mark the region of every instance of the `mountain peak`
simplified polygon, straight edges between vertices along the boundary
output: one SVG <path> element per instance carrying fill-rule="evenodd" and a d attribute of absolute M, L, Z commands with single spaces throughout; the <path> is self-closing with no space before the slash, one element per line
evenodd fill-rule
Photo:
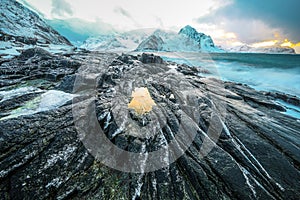
<path fill-rule="evenodd" d="M 211 50 L 215 48 L 214 42 L 213 41 L 211 37 L 203 33 L 198 32 L 196 29 L 189 25 L 187 25 L 181 29 L 178 34 L 181 35 L 187 36 L 189 38 L 194 41 L 199 45 L 202 50 L 205 49 L 209 49 Z"/>
<path fill-rule="evenodd" d="M 199 41 L 200 41 L 200 40 L 202 36 L 207 36 L 203 33 L 201 33 L 197 32 L 197 30 L 191 26 L 189 25 L 187 25 L 181 29 L 180 30 L 178 34 L 181 35 L 185 35 L 194 40 Z"/>
<path fill-rule="evenodd" d="M 198 33 L 196 29 L 189 25 L 186 25 L 186 26 L 181 29 L 180 28 L 179 34 L 187 34 L 194 33 L 192 34 L 197 33 Z"/>

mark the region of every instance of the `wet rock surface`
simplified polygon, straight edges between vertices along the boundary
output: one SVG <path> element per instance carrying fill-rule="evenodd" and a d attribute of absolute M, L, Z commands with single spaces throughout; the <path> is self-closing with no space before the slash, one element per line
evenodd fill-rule
<path fill-rule="evenodd" d="M 81 64 L 67 57 L 55 56 L 45 50 L 38 48 L 31 49 L 24 50 L 20 56 L 10 62 L 6 62 L 1 64 L 0 73 L 0 85 L 1 87 L 20 84 L 23 81 L 42 79 L 49 81 L 58 81 L 65 76 L 70 74 L 74 74 L 76 70 Z"/>
<path fill-rule="evenodd" d="M 167 63 L 154 55 L 144 54 L 140 56 L 134 56 L 103 53 L 79 52 L 67 56 L 50 54 L 41 49 L 30 49 L 16 59 L 0 64 L 0 102 L 1 114 L 8 114 L 48 90 L 60 90 L 77 95 L 73 101 L 74 105 L 84 105 L 85 100 L 89 100 L 87 88 L 93 88 L 92 97 L 88 103 L 93 103 L 95 110 L 88 115 L 74 115 L 74 106 L 70 101 L 54 109 L 7 119 L 0 118 L 0 199 L 6 199 L 298 199 L 300 195 L 300 120 L 282 113 L 286 109 L 274 101 L 277 99 L 298 102 L 297 98 L 282 94 L 258 92 L 245 85 L 198 76 L 198 70 L 185 65 L 179 65 L 175 68 L 169 68 Z M 146 172 L 140 173 L 124 172 L 105 166 L 86 145 L 76 126 L 81 117 L 88 117 L 94 115 L 105 135 L 117 148 L 130 152 L 139 153 L 156 151 L 180 135 L 192 137 L 192 143 L 186 147 L 183 143 L 187 140 L 183 136 L 177 146 L 185 153 L 169 165 L 157 170 L 146 170 L 151 168 L 150 158 L 146 158 L 144 164 L 135 168 Z M 146 87 L 156 104 L 150 112 L 142 116 L 127 108 L 133 90 L 138 87 Z M 30 85 L 39 89 L 14 94 L 2 93 Z M 109 160 L 122 162 L 118 166 L 126 165 L 126 158 L 119 155 Z M 156 159 L 162 163 L 171 158 L 168 154 Z M 177 152 L 173 149 L 164 152 Z M 211 148 L 208 152 L 204 148 Z"/>

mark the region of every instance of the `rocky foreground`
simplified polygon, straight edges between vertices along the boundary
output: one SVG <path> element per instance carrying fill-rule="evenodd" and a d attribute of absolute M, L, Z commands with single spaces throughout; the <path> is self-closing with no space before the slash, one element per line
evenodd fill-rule
<path fill-rule="evenodd" d="M 198 76 L 200 68 L 164 62 L 160 57 L 146 54 L 138 56 L 79 51 L 70 54 L 54 55 L 40 49 L 28 49 L 15 59 L 2 61 L 0 68 L 0 199 L 7 199 L 242 199 L 300 199 L 300 120 L 284 114 L 285 108 L 275 102 L 276 98 L 300 106 L 300 99 L 283 94 L 258 92 L 245 85 Z M 147 88 L 155 104 L 152 110 L 143 114 L 138 114 L 127 106 L 131 100 L 132 91 L 136 88 Z M 114 147 L 104 145 L 109 140 Z"/>

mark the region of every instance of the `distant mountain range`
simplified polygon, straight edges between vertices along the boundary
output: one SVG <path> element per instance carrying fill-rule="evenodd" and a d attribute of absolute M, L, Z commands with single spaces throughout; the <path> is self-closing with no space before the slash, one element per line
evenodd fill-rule
<path fill-rule="evenodd" d="M 180 29 L 178 33 L 169 31 L 151 29 L 137 30 L 118 34 L 102 35 L 88 38 L 80 47 L 85 49 L 97 51 L 110 51 L 117 52 L 136 51 L 140 52 L 153 51 L 178 52 L 228 52 L 273 53 L 281 53 L 294 54 L 296 50 L 286 47 L 276 47 L 256 48 L 246 45 L 225 49 L 215 46 L 213 39 L 209 36 L 200 32 L 188 25 Z M 58 49 L 72 46 L 71 42 L 55 30 L 50 26 L 34 12 L 14 0 L 1 0 L 0 15 L 1 15 L 0 24 L 0 55 L 18 55 L 21 50 L 33 45 L 45 48 L 53 48 L 54 45 Z"/>
<path fill-rule="evenodd" d="M 214 52 L 221 53 L 225 52 L 248 53 L 260 53 L 283 54 L 295 54 L 295 50 L 293 48 L 277 46 L 275 47 L 263 47 L 257 48 L 246 45 L 228 48 L 224 48 L 215 46 L 213 39 L 209 36 L 203 33 L 199 32 L 194 28 L 188 25 L 181 29 L 178 33 L 170 31 L 148 29 L 146 30 L 132 31 L 121 34 L 107 35 L 102 35 L 95 37 L 90 37 L 80 46 L 89 50 L 106 51 L 112 51 L 116 52 L 129 51 L 145 52 L 150 51 L 175 52 Z"/>
<path fill-rule="evenodd" d="M 157 30 L 151 32 L 150 34 L 148 29 L 147 32 L 139 31 L 135 31 L 127 32 L 123 34 L 111 35 L 102 35 L 98 37 L 94 37 L 87 39 L 81 47 L 86 48 L 90 50 L 107 51 L 166 51 L 170 52 L 174 51 L 179 52 L 224 52 L 223 50 L 215 46 L 213 41 L 211 37 L 202 33 L 197 32 L 193 27 L 187 25 L 178 32 L 179 33 L 169 31 Z"/>
<path fill-rule="evenodd" d="M 257 47 L 259 48 L 252 47 L 248 45 L 243 45 L 239 46 L 226 49 L 226 51 L 231 52 L 249 53 L 266 53 L 283 54 L 294 54 L 296 53 L 294 49 L 289 47 L 274 46 L 270 47 Z"/>

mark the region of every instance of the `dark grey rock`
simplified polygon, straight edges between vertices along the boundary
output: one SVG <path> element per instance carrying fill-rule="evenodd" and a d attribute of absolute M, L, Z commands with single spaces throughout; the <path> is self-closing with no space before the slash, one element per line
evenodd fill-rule
<path fill-rule="evenodd" d="M 294 96 L 287 94 L 276 92 L 266 92 L 266 94 L 264 94 L 278 100 L 283 100 L 285 102 L 299 107 L 300 105 L 300 99 L 296 96 Z"/>
<path fill-rule="evenodd" d="M 153 63 L 159 64 L 163 64 L 164 60 L 163 62 L 162 58 L 153 54 L 149 54 L 143 53 L 139 59 L 142 63 L 148 64 Z"/>
<path fill-rule="evenodd" d="M 229 94 L 225 96 L 228 98 L 229 98 L 237 100 L 243 100 L 243 98 L 237 95 L 233 95 Z"/>
<path fill-rule="evenodd" d="M 39 79 L 45 79 L 54 82 L 58 81 L 62 78 L 67 75 L 74 74 L 81 64 L 79 61 L 74 61 L 74 59 L 62 56 L 55 56 L 44 50 L 40 48 L 34 48 L 25 50 L 17 59 L 11 60 L 0 65 L 0 88 L 3 87 L 22 83 L 22 81 L 34 80 Z"/>
<path fill-rule="evenodd" d="M 76 77 L 75 75 L 68 75 L 64 77 L 61 82 L 57 87 L 56 89 L 69 93 L 72 93 L 73 91 L 73 89 Z"/>
<path fill-rule="evenodd" d="M 52 58 L 53 57 L 52 54 L 45 50 L 41 48 L 37 47 L 36 48 L 32 48 L 24 50 L 22 52 L 18 57 L 19 60 L 25 61 L 35 56 L 39 58 L 44 60 L 48 60 Z"/>

